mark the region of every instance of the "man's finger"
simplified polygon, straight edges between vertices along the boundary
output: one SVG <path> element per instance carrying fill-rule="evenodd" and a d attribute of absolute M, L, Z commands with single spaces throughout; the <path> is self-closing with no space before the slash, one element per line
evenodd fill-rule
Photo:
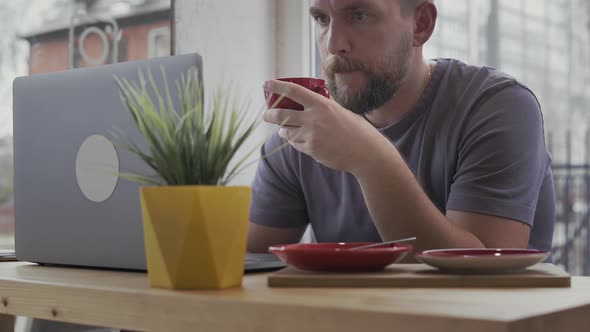
<path fill-rule="evenodd" d="M 302 136 L 302 132 L 300 127 L 292 127 L 288 126 L 286 127 L 282 127 L 280 128 L 278 133 L 279 137 L 280 137 L 286 140 L 291 144 L 296 143 L 301 143 L 304 141 Z"/>
<path fill-rule="evenodd" d="M 267 109 L 264 113 L 263 119 L 267 122 L 283 126 L 283 125 L 290 126 L 302 126 L 304 122 L 304 116 L 303 112 L 299 111 L 284 109 Z"/>
<path fill-rule="evenodd" d="M 270 93 L 289 98 L 305 107 L 311 106 L 318 101 L 318 98 L 325 98 L 317 93 L 297 84 L 291 82 L 287 82 L 275 80 L 265 82 L 265 90 Z"/>

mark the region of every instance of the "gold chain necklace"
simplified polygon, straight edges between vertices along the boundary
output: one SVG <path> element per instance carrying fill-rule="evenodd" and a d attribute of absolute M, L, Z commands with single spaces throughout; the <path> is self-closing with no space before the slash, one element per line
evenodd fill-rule
<path fill-rule="evenodd" d="M 421 91 L 416 101 L 418 101 L 422 96 L 431 78 L 432 72 L 432 66 L 429 62 L 428 64 L 428 71 L 427 76 L 425 80 Z"/>

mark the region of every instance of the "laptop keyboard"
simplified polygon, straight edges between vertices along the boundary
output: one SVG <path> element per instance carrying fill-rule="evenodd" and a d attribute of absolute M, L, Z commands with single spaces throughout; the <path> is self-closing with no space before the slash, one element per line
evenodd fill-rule
<path fill-rule="evenodd" d="M 276 261 L 280 260 L 273 254 L 267 253 L 247 253 L 245 259 L 246 262 L 263 262 Z"/>
<path fill-rule="evenodd" d="M 287 265 L 279 259 L 274 254 L 268 253 L 247 253 L 245 259 L 245 267 L 244 265 L 245 272 L 268 271 L 277 270 L 282 268 Z"/>

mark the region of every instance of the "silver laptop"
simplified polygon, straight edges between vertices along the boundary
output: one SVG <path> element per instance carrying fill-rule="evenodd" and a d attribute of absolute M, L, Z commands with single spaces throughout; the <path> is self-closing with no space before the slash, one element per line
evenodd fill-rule
<path fill-rule="evenodd" d="M 146 174 L 151 172 L 139 158 L 112 145 L 110 131 L 116 128 L 138 142 L 143 140 L 120 100 L 114 75 L 137 81 L 139 68 L 152 70 L 157 85 L 163 88 L 161 65 L 165 67 L 172 96 L 176 95 L 174 82 L 193 65 L 201 72 L 202 62 L 198 54 L 188 54 L 45 74 L 17 78 L 13 84 L 14 102 L 14 190 L 16 255 L 19 260 L 48 264 L 139 270 L 146 270 L 138 188 L 139 184 L 120 179 L 114 174 L 119 170 L 138 170 Z M 273 269 L 285 266 L 269 254 L 246 256 L 246 271 Z M 98 172 L 84 168 L 84 161 L 102 164 L 111 171 Z"/>

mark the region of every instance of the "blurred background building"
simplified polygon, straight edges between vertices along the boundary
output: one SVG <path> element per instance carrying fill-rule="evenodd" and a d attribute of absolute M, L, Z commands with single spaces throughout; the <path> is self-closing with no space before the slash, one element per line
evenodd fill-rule
<path fill-rule="evenodd" d="M 51 12 L 36 24 L 20 31 L 19 37 L 28 41 L 29 47 L 29 74 L 63 70 L 73 68 L 143 59 L 170 54 L 170 0 L 138 0 L 130 1 L 108 0 L 77 0 L 58 2 Z"/>

